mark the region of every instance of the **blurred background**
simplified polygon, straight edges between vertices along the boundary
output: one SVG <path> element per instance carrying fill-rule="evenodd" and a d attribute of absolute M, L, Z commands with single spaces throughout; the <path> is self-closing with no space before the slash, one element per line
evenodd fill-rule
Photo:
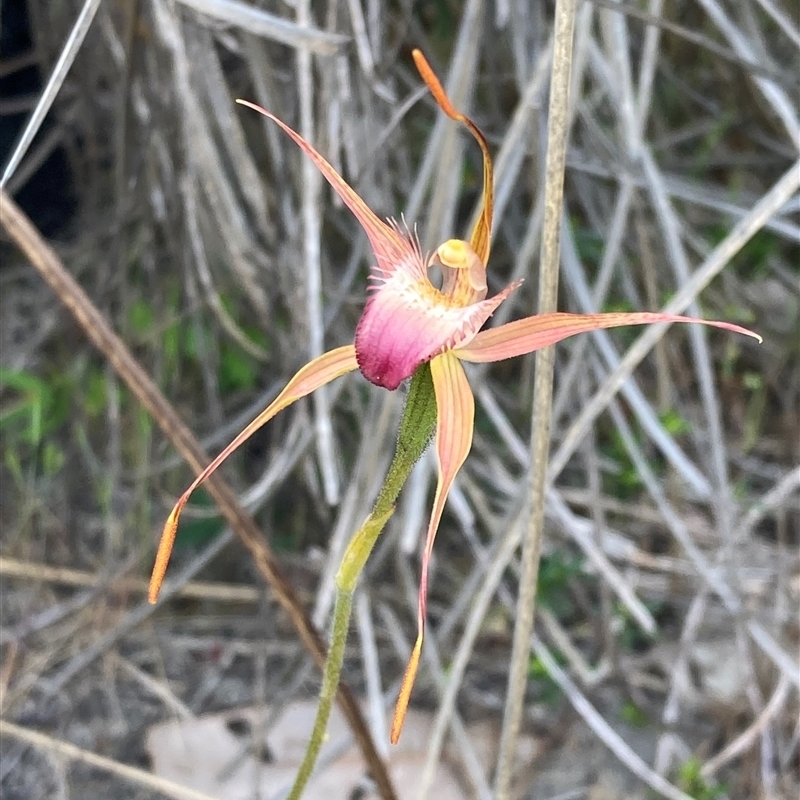
<path fill-rule="evenodd" d="M 720 331 L 672 327 L 618 391 L 607 391 L 639 329 L 597 334 L 558 345 L 551 472 L 537 623 L 515 792 L 519 798 L 647 798 L 655 795 L 631 770 L 636 762 L 666 781 L 661 797 L 791 798 L 800 792 L 798 672 L 800 577 L 800 201 L 797 194 L 775 214 L 759 214 L 759 203 L 798 159 L 799 9 L 784 0 L 676 0 L 579 2 L 562 245 L 561 310 L 658 310 L 700 273 L 688 313 L 746 324 L 764 336 L 764 344 Z M 306 182 L 299 150 L 273 123 L 233 103 L 238 96 L 257 102 L 306 135 L 377 212 L 416 224 L 425 249 L 468 230 L 482 191 L 480 151 L 423 90 L 409 53 L 420 46 L 457 104 L 480 124 L 495 155 L 497 204 L 489 293 L 522 276 L 526 282 L 498 312 L 494 324 L 535 312 L 553 3 L 536 0 L 297 1 L 104 0 L 45 122 L 7 187 L 210 453 L 219 450 L 315 352 L 350 342 L 364 301 L 370 254 L 366 237 L 327 185 Z M 49 737 L 37 747 L 5 734 L 0 771 L 3 798 L 142 798 L 177 795 L 59 752 L 56 740 L 225 798 L 279 796 L 297 757 L 282 736 L 301 738 L 319 676 L 281 609 L 203 490 L 196 492 L 180 530 L 172 567 L 174 597 L 154 610 L 143 594 L 161 524 L 192 472 L 4 233 L 0 242 L 0 711 L 3 719 Z M 416 720 L 403 756 L 415 779 L 397 787 L 408 798 L 427 763 L 438 797 L 488 797 L 502 716 L 518 575 L 515 555 L 489 603 L 473 606 L 486 575 L 525 526 L 533 357 L 469 371 L 477 399 L 476 442 L 445 513 L 434 555 L 428 634 L 431 650 L 412 698 Z M 331 581 L 347 537 L 367 514 L 393 447 L 403 394 L 379 391 L 356 374 L 333 384 L 321 404 L 300 402 L 259 432 L 224 468 L 322 630 L 331 604 Z M 377 741 L 386 739 L 383 697 L 391 706 L 415 631 L 419 546 L 435 483 L 435 463 L 425 458 L 413 476 L 360 584 L 343 678 L 369 701 Z M 5 165 L 83 6 L 78 0 L 3 0 L 0 41 L 0 163 Z M 453 714 L 437 705 L 457 653 L 466 657 Z M 426 747 L 432 726 L 449 723 L 460 745 L 432 755 Z M 374 797 L 368 781 L 341 772 L 342 798 Z M 743 222 L 755 232 L 736 253 L 714 251 Z M 586 426 L 580 411 L 598 397 L 603 411 Z M 318 787 L 308 797 L 339 797 Z M 462 637 L 479 622 L 475 643 Z"/>

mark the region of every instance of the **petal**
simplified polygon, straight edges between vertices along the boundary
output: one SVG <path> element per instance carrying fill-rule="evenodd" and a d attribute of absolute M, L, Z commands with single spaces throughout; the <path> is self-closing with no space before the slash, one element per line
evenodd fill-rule
<path fill-rule="evenodd" d="M 420 365 L 456 346 L 470 341 L 500 304 L 520 284 L 512 284 L 495 297 L 464 307 L 448 303 L 446 298 L 426 279 L 422 281 L 413 280 L 406 272 L 398 271 L 382 282 L 369 297 L 356 331 L 355 344 L 360 369 L 366 378 L 375 384 L 391 390 L 396 389 L 402 381 L 411 376 Z"/>
<path fill-rule="evenodd" d="M 493 210 L 493 168 L 488 143 L 480 130 L 474 122 L 456 110 L 452 104 L 440 82 L 420 50 L 414 49 L 412 54 L 419 73 L 439 105 L 450 118 L 463 124 L 469 129 L 480 146 L 483 154 L 483 204 L 482 211 L 470 238 L 470 243 L 483 264 L 487 264 L 490 251 Z"/>
<path fill-rule="evenodd" d="M 237 103 L 252 109 L 272 120 L 282 128 L 314 163 L 342 200 L 352 212 L 365 230 L 378 263 L 378 273 L 376 277 L 383 277 L 385 273 L 390 273 L 410 261 L 409 268 L 416 269 L 415 278 L 425 278 L 425 267 L 420 258 L 417 265 L 416 255 L 407 237 L 403 236 L 395 226 L 390 225 L 378 218 L 375 214 L 323 156 L 310 144 L 286 124 L 265 109 L 248 101 L 237 99 Z"/>
<path fill-rule="evenodd" d="M 311 393 L 332 380 L 357 368 L 354 345 L 348 345 L 330 351 L 315 359 L 300 369 L 274 401 L 238 434 L 228 446 L 202 471 L 178 500 L 167 520 L 159 545 L 151 578 L 148 597 L 151 603 L 156 602 L 166 570 L 176 535 L 180 515 L 192 492 L 214 472 L 226 458 L 275 415 L 299 399 Z"/>
<path fill-rule="evenodd" d="M 653 312 L 590 314 L 574 314 L 557 312 L 532 316 L 480 332 L 465 346 L 459 347 L 454 353 L 462 360 L 473 362 L 492 362 L 523 355 L 553 344 L 573 335 L 603 328 L 660 323 L 696 323 L 719 328 L 750 336 L 761 341 L 761 337 L 756 333 L 735 324 Z"/>
<path fill-rule="evenodd" d="M 439 465 L 438 481 L 422 560 L 418 612 L 418 636 L 400 690 L 391 731 L 391 741 L 395 745 L 399 738 L 420 658 L 423 640 L 426 611 L 429 562 L 436 534 L 450 488 L 472 445 L 475 407 L 474 398 L 462 366 L 453 354 L 445 354 L 431 361 L 431 372 L 436 397 L 437 413 L 436 448 Z"/>

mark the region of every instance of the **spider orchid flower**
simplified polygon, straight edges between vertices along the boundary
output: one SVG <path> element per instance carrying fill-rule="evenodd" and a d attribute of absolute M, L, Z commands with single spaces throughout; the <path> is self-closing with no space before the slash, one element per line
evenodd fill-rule
<path fill-rule="evenodd" d="M 438 460 L 438 480 L 422 556 L 418 611 L 418 634 L 399 694 L 391 735 L 393 744 L 398 741 L 419 662 L 424 632 L 429 565 L 433 544 L 449 491 L 472 445 L 475 403 L 461 362 L 492 362 L 527 354 L 579 333 L 605 328 L 663 322 L 696 322 L 748 335 L 760 340 L 760 336 L 734 324 L 658 313 L 617 313 L 595 314 L 548 313 L 536 315 L 481 331 L 487 320 L 520 283 L 513 284 L 487 299 L 486 265 L 489 257 L 493 208 L 493 173 L 488 145 L 477 125 L 456 110 L 420 50 L 412 52 L 418 70 L 445 115 L 465 125 L 483 150 L 483 207 L 469 241 L 452 239 L 440 245 L 430 257 L 423 256 L 417 237 L 394 222 L 381 220 L 312 145 L 270 112 L 245 100 L 236 101 L 272 119 L 310 158 L 358 220 L 368 236 L 375 259 L 371 269 L 367 300 L 352 344 L 336 348 L 311 361 L 296 374 L 269 407 L 241 431 L 195 480 L 178 500 L 166 523 L 151 580 L 151 603 L 157 596 L 177 530 L 178 518 L 191 493 L 241 444 L 281 410 L 340 376 L 356 370 L 375 385 L 394 391 L 423 364 L 430 364 L 436 407 L 435 447 Z M 428 272 L 434 266 L 442 275 L 441 289 L 433 285 Z"/>

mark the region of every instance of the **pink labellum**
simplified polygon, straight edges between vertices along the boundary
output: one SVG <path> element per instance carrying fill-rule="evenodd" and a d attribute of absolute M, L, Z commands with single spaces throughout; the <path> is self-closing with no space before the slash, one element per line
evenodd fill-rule
<path fill-rule="evenodd" d="M 453 240 L 443 245 L 435 257 L 445 276 L 444 292 L 438 291 L 428 279 L 427 268 L 417 240 L 394 223 L 383 223 L 320 153 L 297 133 L 267 110 L 246 101 L 238 100 L 241 104 L 257 111 L 272 120 L 284 130 L 312 160 L 367 232 L 377 262 L 371 269 L 371 292 L 356 330 L 355 347 L 358 365 L 363 375 L 374 384 L 393 391 L 422 364 L 451 349 L 469 343 L 499 305 L 519 284 L 514 284 L 493 298 L 485 300 L 485 266 L 468 243 Z M 455 269 L 449 263 L 452 258 L 463 260 L 463 268 Z M 488 252 L 488 234 L 477 238 L 486 240 L 482 247 Z"/>
<path fill-rule="evenodd" d="M 426 279 L 416 281 L 411 273 L 399 268 L 390 278 L 382 282 L 369 297 L 356 331 L 355 344 L 360 369 L 367 379 L 379 386 L 394 390 L 422 364 L 455 347 L 470 342 L 494 311 L 519 284 L 513 284 L 492 298 L 463 307 L 455 305 Z"/>

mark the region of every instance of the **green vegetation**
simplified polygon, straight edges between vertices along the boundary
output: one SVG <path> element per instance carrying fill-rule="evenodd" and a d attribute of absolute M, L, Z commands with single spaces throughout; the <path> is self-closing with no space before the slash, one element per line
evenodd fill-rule
<path fill-rule="evenodd" d="M 624 500 L 634 499 L 644 488 L 644 483 L 628 452 L 621 434 L 614 427 L 601 437 L 600 446 L 601 452 L 618 467 L 613 473 L 603 473 L 603 489 L 609 495 Z M 670 409 L 659 414 L 660 421 L 670 435 L 678 437 L 691 432 L 691 423 L 676 410 Z M 645 446 L 646 438 L 635 420 L 629 420 L 636 440 L 643 445 L 643 452 L 652 454 L 647 461 L 655 476 L 665 475 L 666 463 L 661 454 Z"/>
<path fill-rule="evenodd" d="M 570 579 L 578 577 L 582 572 L 583 559 L 568 552 L 557 551 L 541 558 L 537 589 L 537 602 L 548 608 L 559 617 L 565 617 L 572 612 L 573 606 L 568 593 L 568 584 Z"/>
<path fill-rule="evenodd" d="M 66 457 L 59 444 L 51 437 L 69 419 L 72 382 L 67 374 L 53 375 L 48 381 L 27 371 L 15 371 L 0 367 L 0 435 L 2 439 L 4 463 L 19 482 L 23 483 L 23 463 L 30 463 L 31 454 L 41 477 L 53 478 L 63 467 Z"/>
<path fill-rule="evenodd" d="M 212 327 L 208 325 L 201 327 L 194 323 L 180 318 L 178 297 L 171 297 L 167 316 L 172 319 L 161 331 L 158 327 L 156 309 L 144 299 L 137 299 L 129 309 L 128 321 L 132 336 L 143 344 L 152 346 L 158 342 L 165 360 L 163 373 L 172 375 L 179 369 L 188 366 L 198 369 L 205 360 L 214 335 Z M 250 391 L 257 386 L 260 366 L 254 357 L 228 338 L 220 338 L 218 342 L 217 369 L 217 378 L 219 393 L 223 397 L 244 391 Z M 252 325 L 241 325 L 242 331 L 252 342 L 267 351 L 270 343 L 262 330 Z M 223 298 L 223 305 L 234 318 L 239 315 L 230 300 Z"/>
<path fill-rule="evenodd" d="M 715 800 L 728 792 L 726 786 L 708 783 L 702 776 L 702 763 L 697 757 L 692 757 L 682 765 L 678 771 L 677 784 L 680 789 L 697 800 Z"/>
<path fill-rule="evenodd" d="M 0 430 L 3 464 L 21 490 L 37 478 L 52 479 L 65 467 L 67 457 L 63 442 L 66 436 L 73 435 L 84 452 L 101 452 L 105 446 L 104 421 L 111 403 L 117 403 L 122 463 L 134 466 L 136 501 L 132 518 L 122 520 L 125 526 L 148 536 L 153 525 L 149 479 L 136 465 L 149 463 L 154 422 L 124 386 L 118 385 L 106 367 L 95 361 L 80 357 L 67 370 L 52 368 L 40 375 L 29 371 L 0 368 Z M 180 317 L 180 297 L 178 291 L 167 291 L 167 311 L 140 297 L 130 303 L 125 320 L 128 336 L 135 347 L 161 351 L 160 374 L 170 377 L 194 373 L 199 384 L 202 362 L 215 334 L 212 327 L 199 328 L 195 322 Z M 229 339 L 221 337 L 216 343 L 218 356 L 215 360 L 217 389 L 221 398 L 252 392 L 257 387 L 261 367 L 255 358 Z M 178 536 L 178 545 L 198 545 L 217 535 L 222 528 L 221 518 L 215 514 L 193 519 L 190 513 Z M 112 487 L 106 474 L 99 474 L 92 493 L 100 511 L 110 514 Z M 246 325 L 243 330 L 250 339 L 266 350 L 268 342 L 262 331 Z M 213 502 L 200 491 L 192 502 L 196 510 L 213 509 Z M 102 437 L 102 441 L 91 441 L 94 436 Z"/>
<path fill-rule="evenodd" d="M 620 711 L 620 716 L 623 721 L 632 726 L 638 728 L 645 728 L 650 724 L 651 720 L 648 714 L 632 700 L 628 699 L 623 704 Z"/>
<path fill-rule="evenodd" d="M 543 663 L 538 657 L 531 655 L 528 667 L 528 681 L 535 684 L 534 695 L 537 701 L 550 705 L 554 705 L 558 700 L 560 696 L 560 689 L 553 679 L 549 675 Z M 552 653 L 559 663 L 564 663 L 563 658 L 557 650 Z"/>

